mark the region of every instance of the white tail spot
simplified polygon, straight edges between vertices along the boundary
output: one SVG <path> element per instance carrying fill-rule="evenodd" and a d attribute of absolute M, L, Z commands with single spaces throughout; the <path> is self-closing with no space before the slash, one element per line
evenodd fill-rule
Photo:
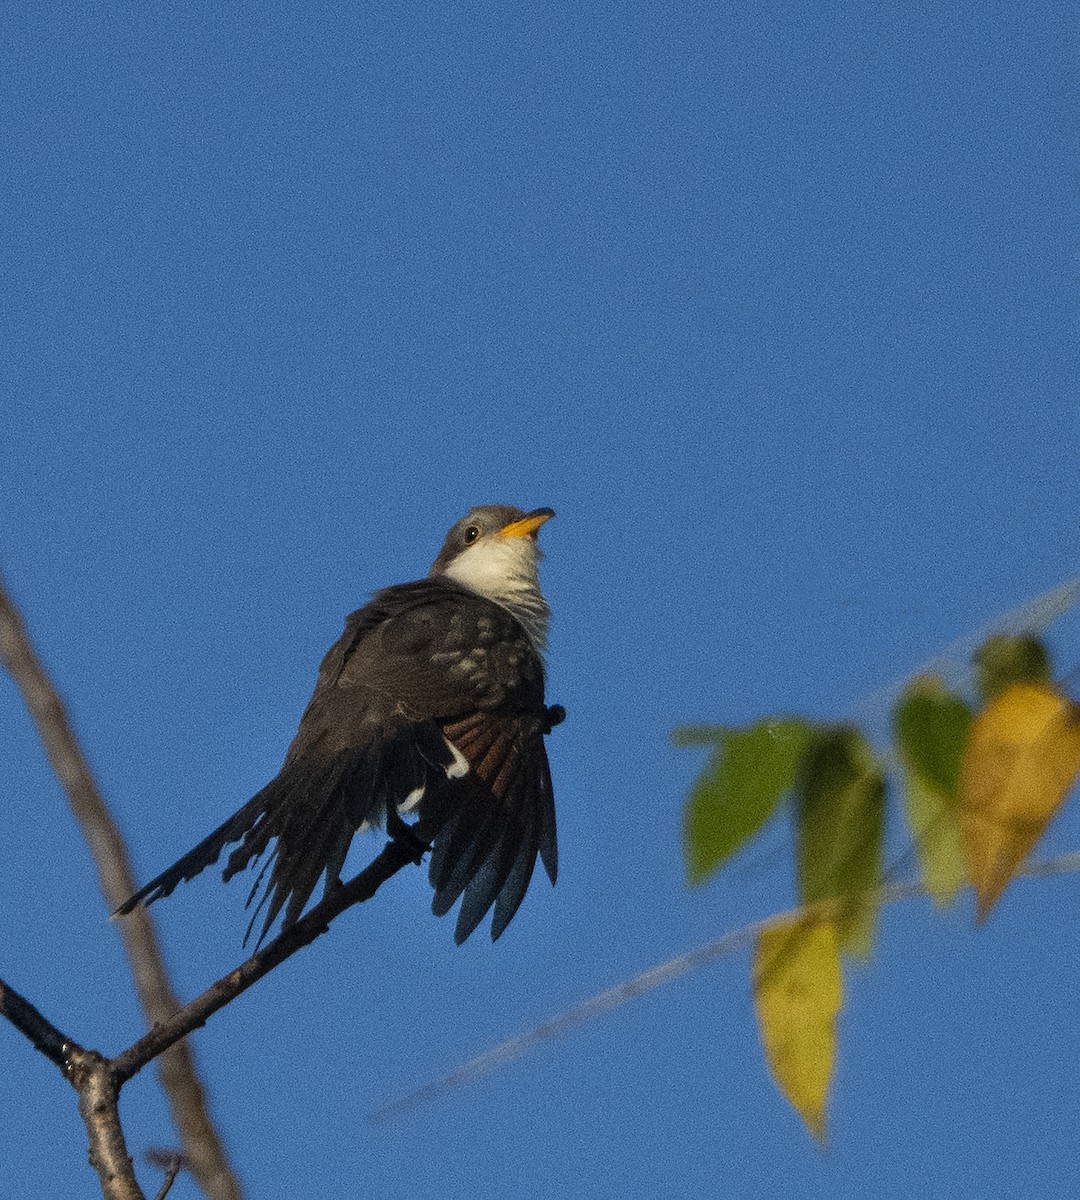
<path fill-rule="evenodd" d="M 445 744 L 453 755 L 454 761 L 446 767 L 447 778 L 451 780 L 461 778 L 469 773 L 470 767 L 469 762 L 454 744 L 444 738 Z"/>
<path fill-rule="evenodd" d="M 398 813 L 406 813 L 412 811 L 424 796 L 425 791 L 425 787 L 419 787 L 414 789 L 398 804 Z"/>
<path fill-rule="evenodd" d="M 444 738 L 445 744 L 453 756 L 453 761 L 445 767 L 448 780 L 460 779 L 469 772 L 470 768 L 468 761 L 453 743 Z M 422 799 L 425 793 L 425 787 L 418 787 L 409 792 L 405 798 L 398 804 L 398 812 L 402 814 L 410 812 L 415 809 Z"/>

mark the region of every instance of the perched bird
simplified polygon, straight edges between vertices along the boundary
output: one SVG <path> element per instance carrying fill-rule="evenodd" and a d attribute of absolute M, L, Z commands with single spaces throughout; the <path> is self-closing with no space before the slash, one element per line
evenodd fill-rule
<path fill-rule="evenodd" d="M 555 513 L 494 505 L 475 508 L 452 527 L 426 579 L 386 588 L 346 620 L 345 631 L 321 663 L 317 684 L 278 775 L 210 836 L 125 902 L 118 914 L 157 900 L 217 861 L 225 845 L 240 842 L 227 859 L 225 881 L 273 848 L 248 897 L 251 903 L 270 872 L 251 925 L 266 906 L 260 941 L 284 908 L 282 929 L 297 921 L 322 875 L 328 890 L 338 882 L 354 833 L 378 825 L 416 847 L 417 857 L 429 848 L 434 913 L 442 916 L 462 897 L 454 938 L 462 943 L 494 905 L 491 937 L 499 938 L 527 892 L 538 853 L 553 884 L 558 870 L 553 791 L 543 737 L 566 715 L 560 707 L 545 707 L 543 658 L 550 613 L 539 586 L 537 529 Z"/>

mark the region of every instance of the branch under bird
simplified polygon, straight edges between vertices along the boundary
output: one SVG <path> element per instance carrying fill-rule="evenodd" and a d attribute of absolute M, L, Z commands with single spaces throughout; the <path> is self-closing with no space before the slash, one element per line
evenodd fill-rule
<path fill-rule="evenodd" d="M 555 810 L 544 736 L 565 716 L 561 707 L 544 705 L 544 653 L 550 613 L 539 586 L 537 530 L 555 513 L 496 505 L 475 508 L 452 527 L 426 579 L 383 589 L 346 620 L 345 631 L 321 663 L 316 687 L 278 774 L 224 824 L 123 904 L 117 916 L 161 898 L 217 861 L 225 846 L 236 842 L 222 874 L 226 881 L 270 851 L 247 900 L 259 897 L 248 934 L 265 907 L 260 942 L 283 911 L 282 929 L 297 921 L 322 876 L 326 890 L 337 884 L 355 833 L 378 826 L 415 849 L 417 863 L 429 848 L 434 913 L 442 916 L 461 898 L 454 940 L 462 943 L 492 909 L 491 939 L 499 938 L 525 898 L 538 855 L 552 883 L 558 874 Z"/>

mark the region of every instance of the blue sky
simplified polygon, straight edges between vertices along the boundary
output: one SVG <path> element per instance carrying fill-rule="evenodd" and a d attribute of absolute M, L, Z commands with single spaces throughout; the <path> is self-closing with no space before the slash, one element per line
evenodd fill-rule
<path fill-rule="evenodd" d="M 792 885 L 782 826 L 703 891 L 685 890 L 679 848 L 680 807 L 700 760 L 667 741 L 681 722 L 744 722 L 778 710 L 834 718 L 959 635 L 1077 572 L 1077 243 L 1075 22 L 1067 4 L 547 5 L 15 5 L 1 46 L 0 569 L 26 616 L 146 879 L 218 824 L 276 771 L 310 691 L 320 656 L 373 588 L 424 574 L 450 523 L 475 502 L 552 505 L 543 581 L 554 611 L 549 693 L 570 715 L 550 740 L 560 827 L 561 879 L 553 891 L 539 877 L 505 938 L 456 947 L 420 872 L 406 873 L 210 1023 L 194 1040 L 216 1113 L 250 1196 L 556 1197 L 1064 1195 L 1080 1185 L 1075 978 L 1080 885 L 1072 878 L 1019 886 L 977 934 L 967 904 L 945 918 L 918 903 L 884 913 L 875 961 L 850 977 L 827 1152 L 816 1150 L 767 1078 L 753 1026 L 745 956 L 724 960 L 389 1126 L 370 1127 L 367 1112 L 491 1045 L 662 959 L 789 904 Z M 0 679 L 5 854 L 0 972 L 73 1036 L 108 1053 L 133 1042 L 141 1025 L 90 862 L 11 685 Z M 0 1157 L 11 1194 L 95 1196 L 70 1088 L 13 1031 L 0 1027 Z M 206 876 L 156 908 L 179 991 L 192 996 L 239 960 L 245 888 Z M 165 1108 L 149 1071 L 123 1092 L 131 1148 L 171 1142 Z M 1063 671 L 1080 662 L 1078 628 L 1064 622 L 1055 645 Z M 1049 846 L 1080 847 L 1080 819 L 1067 812 Z"/>

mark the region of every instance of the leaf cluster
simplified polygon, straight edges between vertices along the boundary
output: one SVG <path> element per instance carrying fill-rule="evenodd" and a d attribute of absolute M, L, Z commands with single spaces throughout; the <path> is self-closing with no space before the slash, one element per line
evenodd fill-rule
<path fill-rule="evenodd" d="M 820 724 L 789 716 L 761 720 L 747 728 L 699 727 L 677 731 L 676 745 L 705 745 L 712 751 L 687 800 L 683 829 L 686 870 L 691 885 L 703 884 L 784 810 L 790 813 L 794 828 L 794 875 L 804 916 L 761 932 L 755 945 L 752 978 L 760 1037 L 773 1078 L 816 1138 L 824 1139 L 826 1103 L 843 992 L 842 958 L 869 958 L 882 886 L 887 804 L 894 804 L 909 832 L 924 886 L 940 906 L 950 905 L 964 885 L 973 888 L 979 921 L 989 914 L 1066 798 L 1080 772 L 1080 708 L 1053 684 L 1050 657 L 1040 638 L 1027 634 L 991 636 L 974 653 L 972 694 L 951 691 L 937 675 L 918 676 L 903 690 L 892 711 L 892 745 L 880 755 L 857 726 Z"/>

